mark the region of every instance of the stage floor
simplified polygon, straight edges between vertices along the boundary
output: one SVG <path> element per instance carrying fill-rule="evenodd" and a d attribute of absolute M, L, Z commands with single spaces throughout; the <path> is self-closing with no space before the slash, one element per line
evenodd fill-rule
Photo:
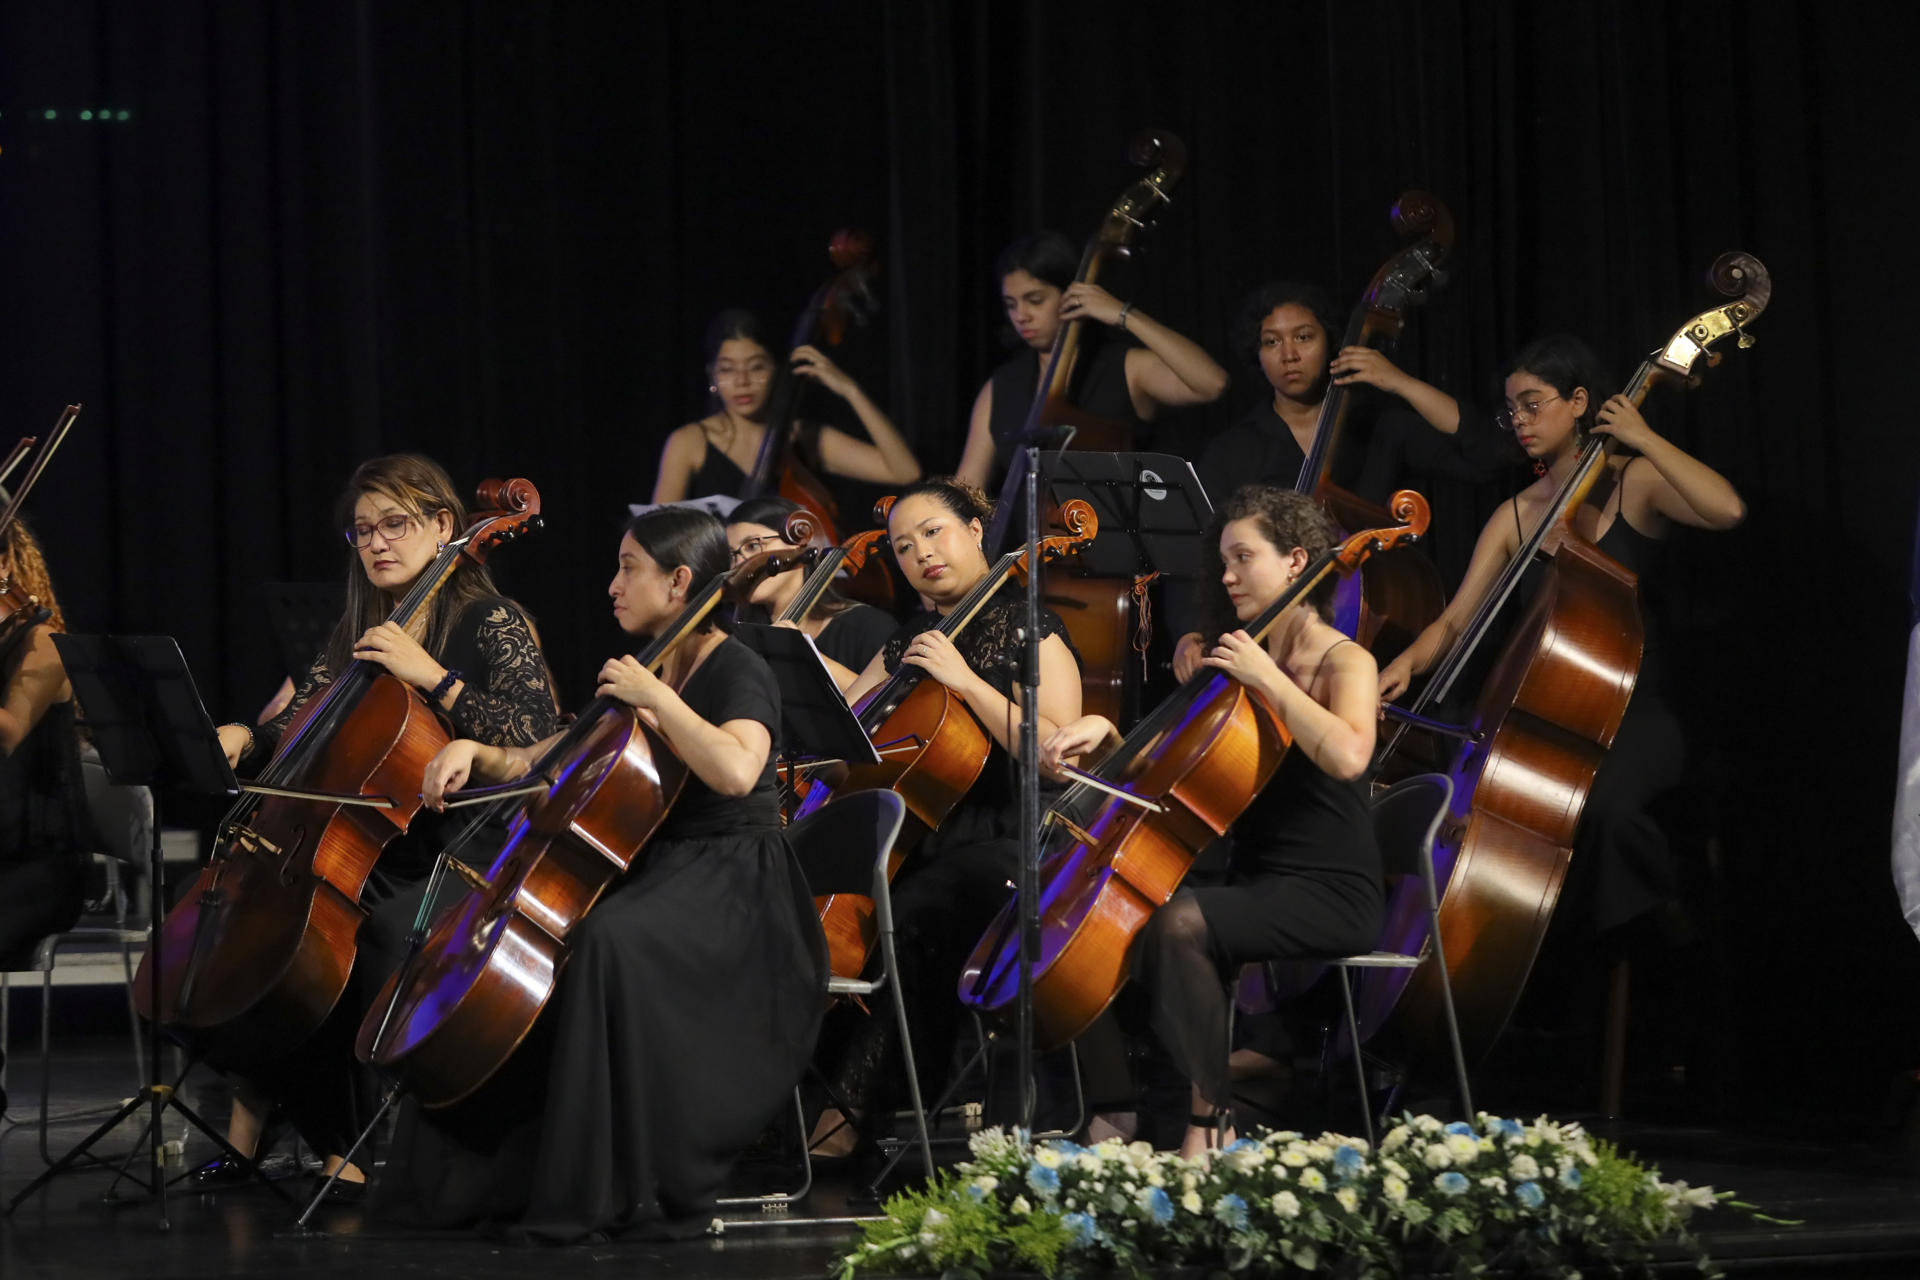
<path fill-rule="evenodd" d="M 355 1207 L 323 1209 L 310 1233 L 295 1227 L 295 1212 L 258 1185 L 205 1196 L 177 1186 L 169 1197 L 171 1231 L 160 1232 L 155 1204 L 125 1183 L 117 1203 L 102 1201 L 112 1176 L 92 1171 L 61 1175 L 0 1224 L 0 1275 L 12 1280 L 69 1277 L 341 1276 L 519 1276 L 536 1267 L 550 1280 L 616 1269 L 679 1277 L 765 1277 L 816 1280 L 830 1272 L 856 1228 L 845 1226 L 739 1226 L 715 1238 L 669 1244 L 621 1243 L 540 1249 L 508 1247 L 470 1235 L 392 1231 L 369 1224 Z M 1660 1165 L 1666 1176 L 1735 1190 L 1776 1216 L 1805 1220 L 1798 1227 L 1773 1227 L 1721 1210 L 1701 1222 L 1709 1249 L 1729 1274 L 1920 1276 L 1920 1163 L 1910 1153 L 1843 1141 L 1794 1141 L 1722 1129 L 1595 1123 L 1592 1127 Z M 88 1133 L 128 1090 L 130 1048 L 123 1038 L 89 1040 L 56 1053 L 51 1105 L 59 1120 L 50 1129 L 49 1148 L 57 1156 Z M 36 1127 L 39 1079 L 31 1048 L 15 1037 L 16 1059 L 8 1082 L 13 1104 L 0 1145 L 0 1187 L 8 1200 L 43 1168 Z M 849 1179 L 821 1176 L 805 1212 L 824 1215 L 849 1213 Z M 188 1097 L 216 1126 L 225 1122 L 224 1094 L 204 1070 L 189 1081 Z M 116 1158 L 126 1153 L 141 1127 L 131 1121 L 104 1141 L 100 1150 Z M 206 1143 L 195 1135 L 173 1171 L 206 1159 Z M 182 1124 L 173 1118 L 167 1136 L 179 1138 Z"/>

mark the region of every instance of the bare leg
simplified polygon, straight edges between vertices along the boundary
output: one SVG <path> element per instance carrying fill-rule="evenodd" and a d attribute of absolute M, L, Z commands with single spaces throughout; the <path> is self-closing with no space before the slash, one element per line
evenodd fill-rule
<path fill-rule="evenodd" d="M 809 1152 L 817 1157 L 838 1158 L 850 1155 L 858 1143 L 859 1135 L 856 1125 L 858 1117 L 849 1118 L 836 1108 L 829 1107 L 821 1113 L 809 1141 Z"/>
<path fill-rule="evenodd" d="M 1202 1096 L 1198 1088 L 1191 1089 L 1189 1124 L 1179 1150 L 1180 1157 L 1192 1160 L 1206 1159 L 1212 1151 L 1235 1140 L 1231 1126 L 1220 1128 L 1212 1121 L 1217 1108 Z M 1205 1123 L 1194 1123 L 1204 1119 Z"/>

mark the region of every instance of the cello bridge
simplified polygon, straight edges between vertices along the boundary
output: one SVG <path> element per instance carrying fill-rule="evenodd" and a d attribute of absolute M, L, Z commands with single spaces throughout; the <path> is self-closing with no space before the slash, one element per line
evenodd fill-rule
<path fill-rule="evenodd" d="M 1065 829 L 1079 844 L 1090 846 L 1098 843 L 1092 835 L 1070 819 L 1056 812 L 1049 812 L 1043 821 L 1043 825 L 1057 825 Z"/>
<path fill-rule="evenodd" d="M 247 826 L 235 826 L 227 829 L 223 847 L 230 852 L 235 849 L 251 854 L 260 854 L 264 852 L 267 856 L 278 856 L 283 852 L 280 847 Z"/>

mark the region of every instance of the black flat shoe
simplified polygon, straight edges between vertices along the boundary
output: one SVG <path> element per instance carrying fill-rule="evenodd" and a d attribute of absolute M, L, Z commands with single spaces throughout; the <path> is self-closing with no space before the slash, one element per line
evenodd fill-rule
<path fill-rule="evenodd" d="M 193 1171 L 191 1181 L 197 1188 L 208 1189 L 246 1184 L 252 1176 L 246 1165 L 232 1156 L 224 1153 Z"/>
<path fill-rule="evenodd" d="M 327 1186 L 325 1177 L 316 1176 L 316 1187 L 325 1186 L 323 1203 L 335 1205 L 357 1205 L 364 1201 L 367 1189 L 366 1181 L 336 1180 Z"/>

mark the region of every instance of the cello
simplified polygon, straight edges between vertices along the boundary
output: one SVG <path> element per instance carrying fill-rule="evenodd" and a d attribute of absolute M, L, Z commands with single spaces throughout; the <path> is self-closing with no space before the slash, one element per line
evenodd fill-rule
<path fill-rule="evenodd" d="M 1607 439 L 1589 438 L 1546 514 L 1524 540 L 1461 636 L 1377 757 L 1376 771 L 1391 760 L 1411 726 L 1433 726 L 1424 714 L 1448 694 L 1535 557 L 1546 557 L 1546 577 L 1485 681 L 1469 726 L 1450 734 L 1461 741 L 1446 769 L 1454 779 L 1454 804 L 1434 844 L 1435 876 L 1442 889 L 1439 926 L 1464 1048 L 1470 1059 L 1490 1049 L 1513 1012 L 1544 937 L 1572 856 L 1573 840 L 1592 782 L 1620 726 L 1637 679 L 1644 638 L 1635 577 L 1573 528 L 1575 514 L 1606 467 Z M 1692 387 L 1723 355 L 1712 347 L 1732 335 L 1742 349 L 1754 343 L 1746 328 L 1768 304 L 1771 282 L 1764 265 L 1749 255 L 1732 251 L 1715 260 L 1708 279 L 1729 302 L 1694 315 L 1638 367 L 1624 393 L 1636 406 L 1662 381 Z M 1430 961 L 1413 970 L 1376 971 L 1363 976 L 1357 1001 L 1363 1039 L 1377 1028 L 1383 1045 L 1407 1057 L 1440 1062 L 1448 1049 L 1438 975 Z M 1424 899 L 1406 885 L 1390 895 L 1384 946 L 1414 955 L 1430 948 Z"/>
<path fill-rule="evenodd" d="M 903 662 L 886 680 L 868 692 L 852 710 L 874 745 L 880 763 L 854 765 L 838 783 L 816 782 L 794 816 L 797 821 L 818 810 L 836 794 L 885 788 L 901 794 L 907 818 L 889 861 L 890 877 L 920 840 L 939 825 L 974 785 L 990 756 L 991 737 L 959 696 L 915 665 Z M 831 918 L 824 915 L 834 975 L 855 978 L 864 970 L 875 934 L 871 900 L 853 895 L 837 895 Z M 1025 546 L 1000 556 L 970 592 L 942 619 L 938 630 L 950 638 L 957 637 L 1007 581 L 1023 582 L 1030 569 Z M 1098 535 L 1098 520 L 1089 504 L 1073 499 L 1062 506 L 1060 518 L 1068 532 L 1039 540 L 1039 557 L 1043 565 L 1084 548 Z M 883 498 L 875 513 L 884 522 L 894 499 Z"/>
<path fill-rule="evenodd" d="M 1135 599 L 1145 582 L 1050 573 L 1044 580 L 1044 603 L 1060 613 L 1082 662 L 1083 708 L 1120 722 L 1132 687 Z M 1131 256 L 1136 239 L 1170 200 L 1168 192 L 1183 178 L 1188 157 L 1184 142 L 1165 130 L 1141 133 L 1129 143 L 1129 162 L 1148 170 L 1120 194 L 1085 247 L 1073 283 L 1097 283 L 1103 273 Z M 1021 440 L 1036 442 L 1069 430 L 1066 448 L 1112 451 L 1131 448 L 1134 432 L 1129 424 L 1096 418 L 1073 404 L 1076 370 L 1082 350 L 1084 317 L 1074 317 L 1061 326 L 1022 429 Z M 1006 544 L 1008 527 L 1020 504 L 1015 498 L 1025 473 L 1016 465 L 1008 472 L 993 523 L 983 543 L 991 553 Z M 1042 520 L 1057 523 L 1057 514 L 1042 494 Z"/>
<path fill-rule="evenodd" d="M 356 1034 L 356 1055 L 406 1086 L 427 1108 L 450 1106 L 475 1092 L 505 1064 L 551 998 L 570 952 L 569 936 L 606 889 L 636 864 L 685 783 L 689 771 L 658 731 L 633 708 L 605 694 L 594 699 L 521 780 L 470 790 L 448 804 L 501 803 L 528 796 L 510 825 L 507 841 L 483 877 L 466 873 L 469 889 L 439 914 L 421 950 L 387 981 Z M 656 673 L 717 606 L 730 583 L 750 582 L 796 551 L 765 552 L 702 585 L 679 616 L 636 657 Z"/>
<path fill-rule="evenodd" d="M 1444 268 L 1455 241 L 1454 222 L 1446 206 L 1426 191 L 1410 190 L 1400 195 L 1389 215 L 1396 232 L 1412 242 L 1389 258 L 1369 281 L 1340 345 L 1390 350 L 1404 328 L 1407 311 L 1426 301 L 1432 289 L 1446 282 Z M 1357 577 L 1344 579 L 1335 598 L 1335 625 L 1380 657 L 1389 658 L 1400 651 L 1439 614 L 1445 603 L 1444 589 L 1432 562 L 1417 550 L 1407 548 L 1370 557 Z M 1312 441 L 1294 488 L 1315 499 L 1339 530 L 1378 527 L 1390 523 L 1389 512 L 1334 484 L 1330 475 L 1349 421 L 1354 388 L 1335 382 L 1323 398 Z"/>
<path fill-rule="evenodd" d="M 1177 689 L 1059 797 L 1044 816 L 1039 906 L 1040 940 L 1032 965 L 1034 1045 L 1045 1050 L 1076 1039 L 1111 1002 L 1127 978 L 1132 942 L 1155 909 L 1169 901 L 1198 854 L 1227 830 L 1276 772 L 1292 738 L 1268 706 L 1227 674 L 1204 668 Z M 1262 643 L 1290 609 L 1301 607 L 1331 574 L 1351 577 L 1370 556 L 1405 545 L 1423 534 L 1430 520 L 1426 500 L 1413 491 L 1399 491 L 1390 502 L 1398 525 L 1358 532 L 1316 558 L 1286 592 L 1243 629 Z M 1006 1015 L 1019 993 L 1018 898 L 1011 898 L 966 961 L 959 984 L 959 1000 L 985 1014 Z"/>
<path fill-rule="evenodd" d="M 142 962 L 133 996 L 140 1014 L 157 1023 L 189 1029 L 212 1059 L 227 1065 L 259 1060 L 298 1045 L 320 1026 L 344 992 L 355 957 L 358 928 L 367 915 L 359 896 L 385 845 L 408 828 L 420 806 L 419 783 L 429 759 L 450 740 L 444 716 L 421 692 L 369 661 L 357 660 L 295 714 L 272 760 L 220 823 L 211 860 L 171 912 Z M 477 490 L 478 513 L 461 536 L 445 545 L 389 616 L 401 626 L 420 616 L 463 561 L 483 565 L 494 549 L 541 524 L 539 494 L 528 481 L 484 481 Z M 147 970 L 162 965 L 157 1008 Z"/>

